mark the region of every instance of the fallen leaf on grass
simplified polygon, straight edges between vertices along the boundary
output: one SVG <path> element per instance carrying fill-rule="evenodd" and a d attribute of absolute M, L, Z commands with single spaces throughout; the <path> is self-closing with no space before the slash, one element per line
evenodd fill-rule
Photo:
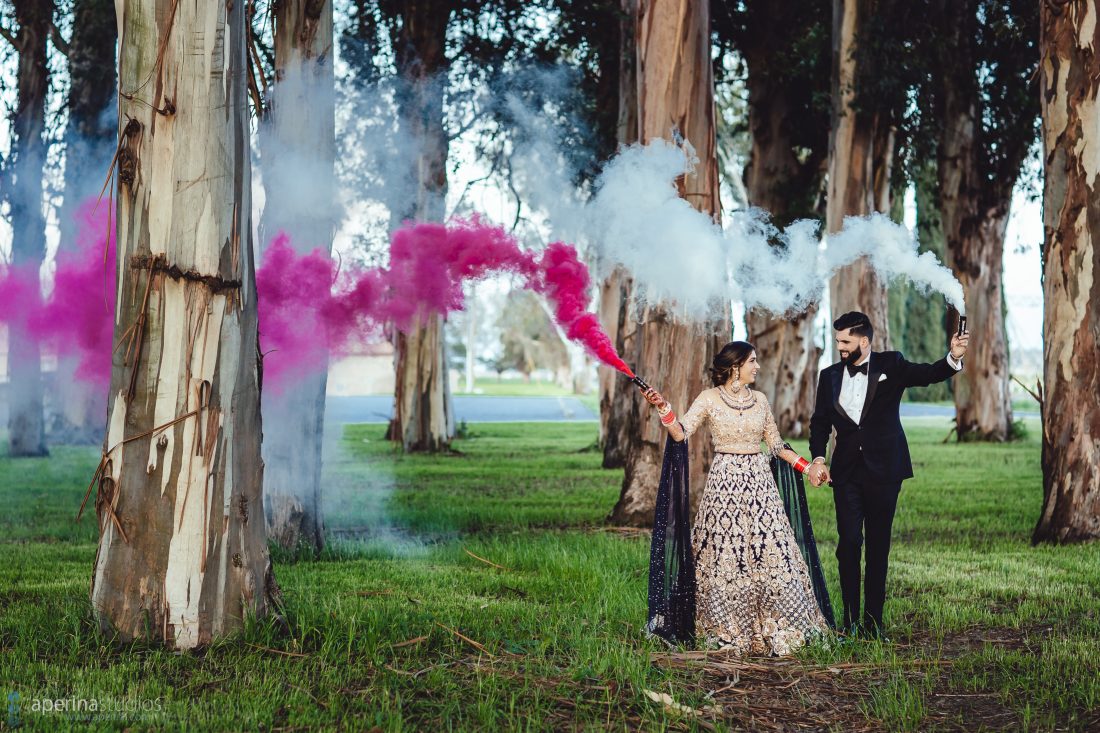
<path fill-rule="evenodd" d="M 678 703 L 668 693 L 660 693 L 652 690 L 644 689 L 643 692 L 653 701 L 663 704 L 666 709 L 672 712 L 698 717 L 707 714 L 722 714 L 723 710 L 720 706 L 705 706 L 701 709 L 697 709 Z"/>

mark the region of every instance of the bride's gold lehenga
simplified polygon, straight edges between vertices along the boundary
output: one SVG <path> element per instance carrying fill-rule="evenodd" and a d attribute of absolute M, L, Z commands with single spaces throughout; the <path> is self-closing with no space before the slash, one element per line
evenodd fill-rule
<path fill-rule="evenodd" d="M 770 469 L 768 457 L 759 450 L 763 441 L 774 454 L 784 446 L 766 398 L 761 392 L 744 390 L 739 401 L 721 387 L 703 391 L 680 421 L 688 437 L 706 422 L 716 451 L 692 530 L 692 545 L 696 570 L 697 634 L 707 646 L 733 651 L 737 654 L 789 654 L 828 628 L 815 599 L 806 565 L 801 554 Z"/>

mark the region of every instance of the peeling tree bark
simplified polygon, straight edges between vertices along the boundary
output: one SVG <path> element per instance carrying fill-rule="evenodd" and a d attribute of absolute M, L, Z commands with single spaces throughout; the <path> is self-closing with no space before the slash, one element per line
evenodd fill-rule
<path fill-rule="evenodd" d="M 333 9 L 331 0 L 284 0 L 274 5 L 275 85 L 261 143 L 266 201 L 261 226 L 264 247 L 281 231 L 287 233 L 296 250 L 303 253 L 319 248 L 330 253 L 337 221 L 335 174 L 335 98 L 333 60 Z M 288 550 L 303 547 L 319 553 L 324 543 L 324 524 L 321 503 L 321 478 L 327 363 L 283 392 L 266 391 L 262 401 L 267 428 L 263 443 L 265 466 L 265 513 L 269 538 Z"/>
<path fill-rule="evenodd" d="M 10 155 L 9 190 L 4 192 L 9 204 L 13 232 L 11 266 L 37 279 L 46 252 L 45 223 L 43 215 L 43 178 L 46 153 L 44 136 L 46 95 L 49 83 L 47 64 L 47 40 L 52 20 L 53 3 L 40 0 L 15 0 L 15 18 L 19 28 L 15 38 L 18 57 L 16 101 Z M 38 342 L 20 324 L 10 324 L 8 332 L 8 407 L 9 455 L 16 457 L 44 456 L 48 453 L 45 442 L 41 356 Z"/>
<path fill-rule="evenodd" d="M 390 26 L 397 70 L 397 97 L 401 129 L 416 146 L 416 162 L 404 189 L 414 193 L 405 209 L 391 212 L 391 229 L 409 220 L 442 222 L 444 218 L 447 187 L 446 165 L 450 140 L 444 127 L 443 108 L 446 68 L 446 37 L 452 4 L 436 0 L 420 0 L 401 5 L 400 22 Z M 437 314 L 425 314 L 409 332 L 395 334 L 395 396 L 394 415 L 386 437 L 402 444 L 404 451 L 437 451 L 446 449 L 455 434 L 454 416 L 445 355 L 444 318 Z"/>
<path fill-rule="evenodd" d="M 121 116 L 118 207 L 118 272 L 114 357 L 105 455 L 97 479 L 96 511 L 101 531 L 90 595 L 99 627 L 123 640 L 144 639 L 183 649 L 198 647 L 242 627 L 246 614 L 265 615 L 277 594 L 263 527 L 259 357 L 252 239 L 245 27 L 246 3 L 177 3 L 172 0 L 126 0 L 119 4 Z"/>
<path fill-rule="evenodd" d="M 700 162 L 694 173 L 679 180 L 680 193 L 695 207 L 716 217 L 720 211 L 710 41 L 709 4 L 698 0 L 641 0 L 638 5 L 637 48 L 638 139 L 645 144 L 656 138 L 670 139 L 675 128 L 695 148 Z M 706 374 L 715 352 L 729 337 L 729 317 L 701 328 L 673 323 L 662 309 L 646 308 L 632 332 L 622 334 L 624 358 L 635 367 L 636 372 L 661 391 L 679 411 L 685 411 L 695 397 L 711 384 Z M 636 389 L 628 390 L 619 399 L 629 402 L 630 410 L 624 428 L 630 440 L 625 455 L 625 476 L 620 498 L 609 519 L 616 524 L 649 525 L 652 521 L 666 432 Z M 693 499 L 701 495 L 712 451 L 708 440 L 691 440 L 691 482 L 701 489 L 693 492 Z"/>
<path fill-rule="evenodd" d="M 1040 75 L 1044 161 L 1044 246 L 1042 256 L 1044 293 L 1044 371 L 1042 464 L 1044 480 L 1044 503 L 1033 537 L 1034 542 L 1072 542 L 1100 538 L 1100 359 L 1100 189 L 1100 109 L 1096 98 L 1100 84 L 1100 20 L 1096 1 L 1045 0 L 1041 8 L 1041 54 Z"/>
<path fill-rule="evenodd" d="M 833 117 L 829 153 L 826 227 L 828 234 L 840 231 L 845 216 L 861 216 L 890 210 L 890 172 L 894 149 L 894 134 L 888 115 L 879 110 L 854 107 L 857 74 L 855 48 L 863 24 L 875 10 L 876 0 L 834 0 L 833 45 Z M 866 314 L 875 327 L 875 350 L 889 349 L 890 343 L 886 288 L 865 257 L 839 271 L 830 282 L 831 309 L 834 317 L 855 309 Z"/>

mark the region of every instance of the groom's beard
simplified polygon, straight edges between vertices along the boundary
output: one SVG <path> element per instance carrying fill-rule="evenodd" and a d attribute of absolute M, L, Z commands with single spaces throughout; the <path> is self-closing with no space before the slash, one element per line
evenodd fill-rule
<path fill-rule="evenodd" d="M 854 350 L 850 352 L 846 358 L 842 358 L 842 363 L 856 365 L 862 357 L 861 347 L 857 346 Z"/>

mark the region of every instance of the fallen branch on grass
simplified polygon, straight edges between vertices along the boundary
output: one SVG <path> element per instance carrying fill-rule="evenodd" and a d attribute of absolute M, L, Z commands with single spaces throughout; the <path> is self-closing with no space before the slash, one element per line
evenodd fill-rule
<path fill-rule="evenodd" d="M 468 555 L 481 562 L 496 568 L 507 571 L 511 569 L 491 561 L 481 557 L 473 553 L 467 549 L 463 547 L 463 551 Z"/>
<path fill-rule="evenodd" d="M 390 644 L 390 648 L 394 649 L 417 644 L 429 639 L 429 635 L 423 635 L 402 642 Z"/>
<path fill-rule="evenodd" d="M 448 631 L 490 657 L 495 657 L 496 655 L 491 652 L 485 646 L 452 628 L 436 621 L 435 624 Z"/>
<path fill-rule="evenodd" d="M 296 658 L 307 658 L 309 655 L 301 653 L 296 653 L 272 648 L 251 643 L 247 643 L 247 645 L 256 649 Z"/>

